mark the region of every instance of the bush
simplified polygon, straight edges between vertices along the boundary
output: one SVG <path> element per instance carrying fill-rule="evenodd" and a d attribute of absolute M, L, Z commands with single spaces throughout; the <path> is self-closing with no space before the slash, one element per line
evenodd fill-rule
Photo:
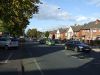
<path fill-rule="evenodd" d="M 95 44 L 98 45 L 100 45 L 100 40 L 95 40 Z"/>

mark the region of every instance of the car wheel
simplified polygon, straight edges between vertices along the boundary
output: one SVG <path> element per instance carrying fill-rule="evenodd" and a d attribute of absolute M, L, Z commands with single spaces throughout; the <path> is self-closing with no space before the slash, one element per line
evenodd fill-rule
<path fill-rule="evenodd" d="M 78 47 L 75 47 L 74 50 L 76 52 L 78 52 Z"/>

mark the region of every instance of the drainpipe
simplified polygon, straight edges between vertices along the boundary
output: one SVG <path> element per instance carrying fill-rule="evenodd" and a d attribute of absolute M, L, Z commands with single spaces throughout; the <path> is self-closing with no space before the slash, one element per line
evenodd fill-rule
<path fill-rule="evenodd" d="M 92 33 L 92 29 L 90 27 L 90 31 L 91 39 L 93 39 Z"/>

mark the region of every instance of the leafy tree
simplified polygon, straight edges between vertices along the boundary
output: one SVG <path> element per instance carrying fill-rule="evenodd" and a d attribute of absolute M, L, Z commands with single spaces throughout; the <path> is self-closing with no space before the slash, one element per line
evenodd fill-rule
<path fill-rule="evenodd" d="M 29 29 L 26 34 L 28 37 L 35 38 L 40 38 L 42 34 L 42 32 L 38 31 L 36 30 L 38 29 Z"/>
<path fill-rule="evenodd" d="M 3 23 L 0 19 L 0 32 L 3 32 L 4 30 Z"/>
<path fill-rule="evenodd" d="M 48 38 L 49 36 L 49 32 L 47 30 L 45 33 L 45 37 Z"/>
<path fill-rule="evenodd" d="M 25 29 L 29 23 L 29 19 L 32 18 L 33 14 L 37 13 L 38 11 L 38 6 L 35 4 L 39 3 L 39 0 L 0 0 L 0 15 L 1 15 L 3 16 L 0 16 L 0 20 L 3 22 L 3 26 L 5 30 L 6 31 L 13 35 L 22 35 Z"/>
<path fill-rule="evenodd" d="M 44 34 L 42 32 L 38 31 L 37 32 L 37 38 L 42 38 L 40 37 Z"/>
<path fill-rule="evenodd" d="M 26 34 L 28 37 L 32 37 L 31 29 L 29 29 Z"/>
<path fill-rule="evenodd" d="M 27 35 L 32 38 L 37 38 L 37 29 L 30 29 L 27 31 Z"/>

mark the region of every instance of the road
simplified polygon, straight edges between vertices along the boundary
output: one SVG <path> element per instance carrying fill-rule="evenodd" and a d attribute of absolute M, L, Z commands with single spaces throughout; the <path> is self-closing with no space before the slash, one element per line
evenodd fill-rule
<path fill-rule="evenodd" d="M 40 45 L 37 43 L 29 42 L 31 43 L 25 43 L 20 49 L 16 50 L 12 49 L 13 50 L 5 51 L 1 50 L 0 53 L 0 75 L 100 75 L 100 53 L 92 51 L 91 53 L 79 53 L 72 51 L 68 50 L 64 50 L 64 47 L 62 45 L 50 46 L 44 45 Z"/>

